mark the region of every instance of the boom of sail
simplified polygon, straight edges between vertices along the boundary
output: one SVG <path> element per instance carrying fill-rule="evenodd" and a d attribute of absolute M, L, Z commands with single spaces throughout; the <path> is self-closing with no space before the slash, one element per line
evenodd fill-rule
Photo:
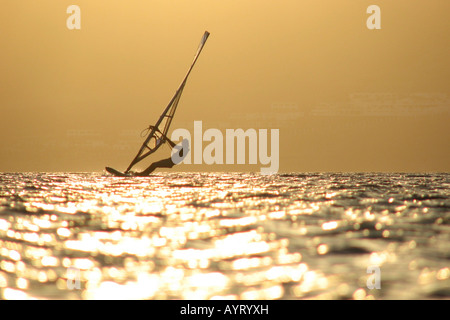
<path fill-rule="evenodd" d="M 125 172 L 125 174 L 129 172 L 133 166 L 156 151 L 163 144 L 167 141 L 167 134 L 175 113 L 182 93 L 189 75 L 195 64 L 209 36 L 209 32 L 205 31 L 191 65 L 179 87 L 160 117 L 154 126 L 149 126 L 145 141 L 142 145 L 137 154 L 128 167 Z"/>

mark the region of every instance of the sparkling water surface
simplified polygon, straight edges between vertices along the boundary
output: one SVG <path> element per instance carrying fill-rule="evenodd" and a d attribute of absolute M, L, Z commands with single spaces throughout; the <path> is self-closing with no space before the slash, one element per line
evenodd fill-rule
<path fill-rule="evenodd" d="M 283 174 L 268 176 L 246 173 L 160 173 L 144 178 L 118 178 L 99 173 L 0 173 L 0 299 L 349 299 L 450 299 L 450 174 L 323 173 Z M 380 289 L 367 287 L 376 278 L 367 268 L 379 268 Z"/>

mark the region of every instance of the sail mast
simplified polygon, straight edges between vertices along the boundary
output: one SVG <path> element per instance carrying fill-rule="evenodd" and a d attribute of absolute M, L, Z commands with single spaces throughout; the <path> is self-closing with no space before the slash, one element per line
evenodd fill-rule
<path fill-rule="evenodd" d="M 164 128 L 163 134 L 166 135 L 173 118 L 174 113 L 176 109 L 180 98 L 188 77 L 196 62 L 198 58 L 209 35 L 209 31 L 205 31 L 198 48 L 195 56 L 192 63 L 179 87 L 156 123 L 152 128 L 138 152 L 137 154 L 128 167 L 124 173 L 128 173 L 134 165 L 142 160 L 157 150 L 162 143 L 156 145 L 153 149 L 148 146 L 148 144 L 152 137 L 159 131 L 159 126 L 166 117 L 168 118 Z M 171 108 L 173 108 L 173 112 L 168 113 Z M 146 152 L 143 152 L 147 149 L 150 149 Z"/>

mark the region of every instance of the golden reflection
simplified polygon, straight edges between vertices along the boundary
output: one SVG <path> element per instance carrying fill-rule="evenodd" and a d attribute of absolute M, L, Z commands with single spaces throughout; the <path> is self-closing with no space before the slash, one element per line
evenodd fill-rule
<path fill-rule="evenodd" d="M 11 224 L 7 221 L 3 219 L 0 219 L 0 231 L 7 231 L 11 226 Z"/>
<path fill-rule="evenodd" d="M 61 237 L 68 238 L 72 234 L 70 230 L 67 228 L 58 228 L 57 230 L 57 234 Z"/>
<path fill-rule="evenodd" d="M 0 289 L 3 288 L 7 287 L 7 282 L 8 284 L 7 277 L 3 272 L 2 272 L 0 272 Z"/>
<path fill-rule="evenodd" d="M 33 195 L 25 204 L 15 203 L 16 212 L 0 217 L 0 299 L 14 298 L 31 299 L 45 294 L 37 289 L 40 285 L 49 289 L 49 296 L 65 299 L 282 299 L 287 298 L 332 299 L 373 299 L 383 297 L 385 291 L 378 293 L 365 291 L 361 276 L 351 278 L 362 265 L 378 265 L 395 275 L 396 269 L 412 273 L 414 282 L 431 288 L 443 286 L 450 277 L 449 268 L 444 265 L 427 265 L 428 260 L 413 255 L 425 246 L 421 239 L 413 239 L 409 228 L 397 223 L 399 219 L 419 219 L 432 213 L 410 208 L 412 201 L 404 202 L 396 195 L 389 210 L 385 207 L 386 201 L 375 198 L 362 199 L 358 206 L 335 206 L 342 194 L 326 184 L 317 189 L 318 180 L 308 186 L 298 179 L 292 184 L 300 193 L 291 193 L 289 183 L 276 183 L 268 187 L 255 185 L 259 179 L 245 175 L 236 183 L 225 179 L 226 175 L 213 175 L 200 190 L 192 180 L 155 175 L 151 186 L 139 180 L 117 180 L 113 186 L 109 178 L 100 176 L 92 181 L 80 179 L 67 182 L 67 190 L 61 188 L 44 197 Z M 432 218 L 440 233 L 428 238 L 429 243 L 435 244 L 433 255 L 445 257 L 448 247 L 439 241 L 445 237 L 446 222 L 444 218 Z M 77 269 L 82 288 L 70 291 L 66 282 L 74 276 L 67 268 Z M 362 253 L 353 252 L 355 243 L 363 248 Z M 340 249 L 353 254 L 338 255 Z M 176 186 L 168 187 L 168 181 Z M 99 192 L 91 193 L 92 187 Z"/>
<path fill-rule="evenodd" d="M 218 295 L 212 296 L 210 300 L 238 300 L 239 297 L 238 296 L 233 294 L 228 294 L 230 295 Z"/>
<path fill-rule="evenodd" d="M 4 288 L 3 291 L 3 298 L 6 300 L 36 300 L 35 298 L 31 297 L 25 292 L 24 291 L 11 288 Z"/>
<path fill-rule="evenodd" d="M 24 278 L 19 278 L 16 280 L 16 284 L 19 289 L 27 289 L 29 284 L 28 280 Z"/>
<path fill-rule="evenodd" d="M 256 258 L 244 258 L 233 260 L 231 268 L 234 270 L 247 270 L 253 268 L 257 268 L 261 267 L 268 266 L 272 263 L 272 259 L 270 257 L 258 258 L 254 257 Z"/>
<path fill-rule="evenodd" d="M 446 280 L 450 278 L 450 268 L 448 267 L 446 267 L 441 269 L 437 272 L 436 277 L 439 280 Z"/>
<path fill-rule="evenodd" d="M 432 270 L 428 268 L 424 268 L 419 275 L 417 280 L 418 284 L 424 285 L 429 284 L 433 282 L 436 276 L 436 271 Z"/>
<path fill-rule="evenodd" d="M 38 273 L 37 280 L 42 283 L 45 282 L 47 282 L 48 279 L 47 274 L 45 271 L 39 271 Z"/>
<path fill-rule="evenodd" d="M 376 265 L 380 266 L 388 262 L 393 263 L 397 261 L 397 256 L 394 252 L 390 252 L 386 250 L 387 251 L 377 252 L 372 252 L 369 257 L 369 264 L 372 265 Z"/>
<path fill-rule="evenodd" d="M 353 294 L 353 299 L 356 300 L 364 300 L 366 297 L 366 291 L 364 289 L 360 288 L 356 290 Z"/>
<path fill-rule="evenodd" d="M 251 289 L 246 291 L 241 294 L 241 299 L 246 300 L 270 300 L 279 299 L 284 294 L 284 290 L 282 286 L 280 285 L 274 285 L 272 286 L 267 288 L 255 289 Z"/>
<path fill-rule="evenodd" d="M 317 253 L 320 255 L 325 255 L 327 252 L 328 254 L 329 248 L 327 244 L 320 244 L 317 248 Z"/>
<path fill-rule="evenodd" d="M 328 231 L 336 229 L 338 226 L 338 221 L 328 221 L 330 222 L 326 222 L 322 224 L 322 228 L 324 231 Z"/>
<path fill-rule="evenodd" d="M 313 271 L 306 271 L 303 275 L 299 285 L 296 286 L 292 289 L 295 296 L 300 297 L 304 296 L 310 292 L 317 290 L 322 290 L 327 288 L 329 284 L 329 280 L 325 276 L 319 272 Z"/>

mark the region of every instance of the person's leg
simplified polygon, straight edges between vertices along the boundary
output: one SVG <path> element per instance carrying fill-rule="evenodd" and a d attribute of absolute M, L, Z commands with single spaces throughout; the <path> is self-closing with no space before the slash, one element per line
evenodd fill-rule
<path fill-rule="evenodd" d="M 165 159 L 152 163 L 148 168 L 141 172 L 136 173 L 137 176 L 147 176 L 151 173 L 157 168 L 171 168 L 175 165 L 171 158 L 172 157 Z"/>

